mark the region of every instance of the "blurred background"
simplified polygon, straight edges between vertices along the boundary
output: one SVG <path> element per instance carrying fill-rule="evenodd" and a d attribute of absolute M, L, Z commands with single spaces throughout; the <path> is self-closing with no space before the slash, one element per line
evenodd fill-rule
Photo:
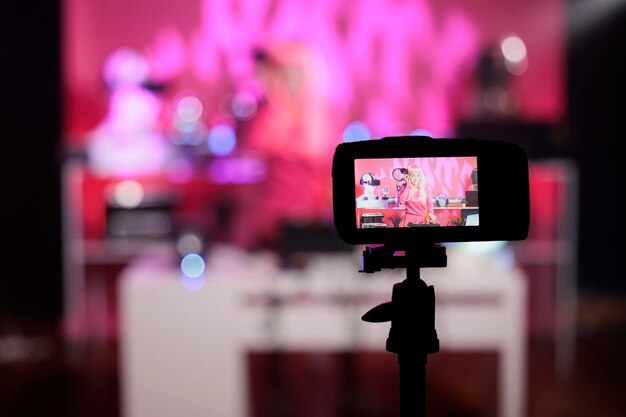
<path fill-rule="evenodd" d="M 621 416 L 625 408 L 626 284 L 619 260 L 624 254 L 624 194 L 621 146 L 626 130 L 624 47 L 626 8 L 625 1 L 348 0 L 156 0 L 54 1 L 1 3 L 1 154 L 0 407 L 4 416 L 397 416 L 397 366 L 395 356 L 383 350 L 388 326 L 360 323 L 361 314 L 390 297 L 392 284 L 403 279 L 401 271 L 358 275 L 360 250 L 339 242 L 332 226 L 330 162 L 337 143 L 396 135 L 498 139 L 522 144 L 530 158 L 531 222 L 529 238 L 522 242 L 448 245 L 449 267 L 423 274 L 437 292 L 437 328 L 443 351 L 428 358 L 428 415 L 434 416 Z"/>

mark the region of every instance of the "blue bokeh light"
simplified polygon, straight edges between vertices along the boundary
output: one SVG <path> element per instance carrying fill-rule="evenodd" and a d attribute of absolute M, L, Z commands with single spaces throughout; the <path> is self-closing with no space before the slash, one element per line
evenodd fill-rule
<path fill-rule="evenodd" d="M 205 263 L 202 257 L 195 253 L 191 253 L 183 257 L 180 268 L 184 276 L 192 278 L 197 278 L 202 276 L 205 270 Z"/>
<path fill-rule="evenodd" d="M 343 133 L 343 142 L 351 142 L 360 141 L 364 140 L 371 139 L 371 133 L 369 129 L 365 123 L 358 121 L 356 121 L 349 124 L 346 128 Z"/>
<path fill-rule="evenodd" d="M 428 131 L 424 129 L 415 129 L 417 130 L 413 130 L 410 134 L 412 136 L 421 136 L 434 137 L 431 132 Z"/>
<path fill-rule="evenodd" d="M 217 156 L 225 156 L 231 153 L 235 148 L 237 141 L 236 133 L 231 126 L 220 124 L 213 127 L 209 133 L 207 141 L 208 148 L 211 153 Z"/>

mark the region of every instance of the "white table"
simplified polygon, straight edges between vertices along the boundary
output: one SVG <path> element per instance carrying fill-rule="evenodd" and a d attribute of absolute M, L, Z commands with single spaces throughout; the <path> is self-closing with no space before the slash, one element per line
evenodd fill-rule
<path fill-rule="evenodd" d="M 316 256 L 304 271 L 296 272 L 279 271 L 270 255 L 249 256 L 231 248 L 217 248 L 207 258 L 208 269 L 203 279 L 183 280 L 179 271 L 163 260 L 158 266 L 146 259 L 126 269 L 120 281 L 123 412 L 125 417 L 170 417 L 174 415 L 189 417 L 244 417 L 249 415 L 245 355 L 248 350 L 267 349 L 320 351 L 347 350 L 384 350 L 390 323 L 374 324 L 361 322 L 361 315 L 376 304 L 390 300 L 393 283 L 403 281 L 406 270 L 381 271 L 373 275 L 358 274 L 358 256 Z M 448 268 L 422 270 L 422 279 L 436 288 L 436 326 L 443 351 L 498 351 L 499 399 L 499 415 L 505 417 L 522 417 L 524 413 L 525 385 L 525 317 L 526 293 L 525 278 L 517 268 L 494 261 L 491 257 L 468 255 L 455 248 L 448 248 Z M 270 307 L 267 301 L 271 297 L 279 302 L 279 307 Z"/>

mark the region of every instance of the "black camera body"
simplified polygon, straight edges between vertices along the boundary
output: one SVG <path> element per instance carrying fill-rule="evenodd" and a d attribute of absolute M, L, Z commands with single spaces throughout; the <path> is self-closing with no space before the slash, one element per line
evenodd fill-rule
<path fill-rule="evenodd" d="M 418 245 L 447 242 L 506 240 L 522 240 L 527 237 L 529 225 L 529 192 L 528 159 L 524 150 L 516 144 L 500 141 L 469 139 L 437 139 L 421 136 L 400 136 L 337 145 L 333 160 L 333 205 L 335 226 L 341 239 L 350 244 Z M 377 178 L 378 185 L 397 190 L 396 195 L 384 200 L 357 196 L 365 188 L 361 177 L 366 173 Z M 442 205 L 435 196 L 446 194 L 446 205 Z M 376 227 L 370 222 L 371 216 L 377 216 Z M 480 188 L 478 188 L 478 169 L 480 169 Z"/>

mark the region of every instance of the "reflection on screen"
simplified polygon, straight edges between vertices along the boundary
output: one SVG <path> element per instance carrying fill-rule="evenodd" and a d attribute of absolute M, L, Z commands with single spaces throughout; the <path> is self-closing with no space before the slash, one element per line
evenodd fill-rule
<path fill-rule="evenodd" d="M 479 226 L 478 181 L 477 156 L 462 157 L 396 158 L 374 159 L 355 159 L 355 200 L 357 228 L 447 227 L 458 226 Z"/>

